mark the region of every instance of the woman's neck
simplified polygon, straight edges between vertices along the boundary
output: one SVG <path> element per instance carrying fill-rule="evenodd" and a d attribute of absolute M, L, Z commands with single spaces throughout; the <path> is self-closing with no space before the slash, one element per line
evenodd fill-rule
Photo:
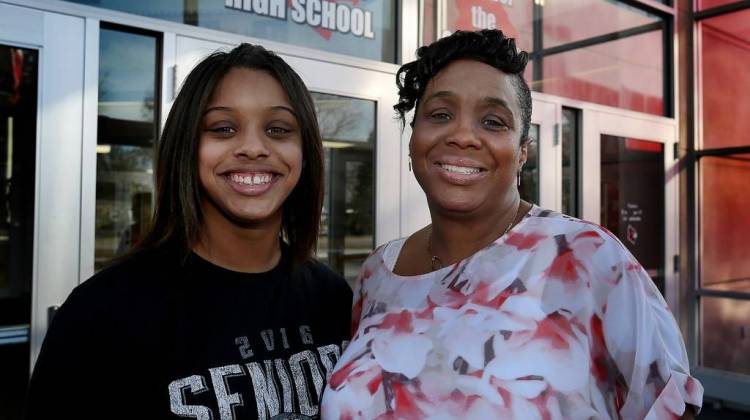
<path fill-rule="evenodd" d="M 234 271 L 252 273 L 265 272 L 271 270 L 279 263 L 281 256 L 280 238 L 281 220 L 281 215 L 271 220 L 262 222 L 255 225 L 241 226 L 229 220 L 222 215 L 204 214 L 204 218 L 199 239 L 192 249 L 199 256 L 216 265 Z"/>
<path fill-rule="evenodd" d="M 432 218 L 432 224 L 428 233 L 428 239 L 431 254 L 438 257 L 443 265 L 452 264 L 469 256 L 488 245 L 504 234 L 510 226 L 518 222 L 520 214 L 529 207 L 516 195 L 488 214 L 465 216 L 459 216 L 448 214 L 443 214 L 438 211 L 431 212 Z"/>

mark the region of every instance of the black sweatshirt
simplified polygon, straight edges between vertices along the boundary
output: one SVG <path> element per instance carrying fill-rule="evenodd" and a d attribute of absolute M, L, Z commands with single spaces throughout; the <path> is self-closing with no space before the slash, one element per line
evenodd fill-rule
<path fill-rule="evenodd" d="M 299 419 L 318 418 L 320 394 L 349 336 L 352 293 L 345 281 L 320 263 L 308 262 L 293 269 L 286 248 L 278 266 L 268 272 L 256 274 L 238 273 L 216 266 L 194 254 L 185 259 L 176 252 L 167 250 L 142 252 L 99 273 L 76 288 L 61 307 L 48 331 L 31 380 L 27 414 L 29 419 L 75 418 L 118 419 L 180 418 L 219 419 L 272 418 Z"/>

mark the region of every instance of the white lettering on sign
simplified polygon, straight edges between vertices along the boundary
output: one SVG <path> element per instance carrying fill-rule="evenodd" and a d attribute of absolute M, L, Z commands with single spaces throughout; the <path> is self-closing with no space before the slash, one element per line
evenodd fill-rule
<path fill-rule="evenodd" d="M 631 203 L 626 203 L 625 208 L 621 208 L 620 212 L 621 214 L 621 220 L 624 222 L 641 222 L 643 217 L 643 210 L 641 209 L 639 204 Z"/>
<path fill-rule="evenodd" d="M 320 12 L 321 10 L 321 4 L 319 0 L 307 0 L 306 11 L 306 20 L 309 25 L 314 26 L 320 26 L 321 20 Z"/>
<path fill-rule="evenodd" d="M 287 0 L 225 0 L 225 8 L 252 13 L 261 16 L 267 16 L 286 20 L 288 6 L 292 22 L 337 32 L 344 34 L 350 33 L 355 36 L 370 39 L 375 39 L 373 27 L 373 12 L 331 1 L 321 0 L 292 0 L 287 4 Z"/>
<path fill-rule="evenodd" d="M 322 6 L 321 19 L 321 27 L 331 30 L 335 30 L 336 26 L 336 4 L 331 2 L 327 2 Z"/>
<path fill-rule="evenodd" d="M 496 29 L 496 24 L 497 20 L 495 15 L 493 13 L 484 11 L 481 6 L 471 6 L 471 19 L 473 27 L 479 29 Z"/>
<path fill-rule="evenodd" d="M 262 16 L 268 16 L 286 20 L 286 11 L 285 0 L 225 0 L 225 7 L 252 13 Z"/>
<path fill-rule="evenodd" d="M 336 20 L 337 30 L 340 32 L 345 33 L 349 32 L 350 22 L 350 10 L 346 7 L 339 7 L 337 10 Z"/>

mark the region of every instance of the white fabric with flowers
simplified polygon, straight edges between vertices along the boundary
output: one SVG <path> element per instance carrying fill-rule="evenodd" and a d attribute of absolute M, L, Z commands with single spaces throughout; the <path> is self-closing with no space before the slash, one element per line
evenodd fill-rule
<path fill-rule="evenodd" d="M 535 207 L 508 233 L 464 261 L 420 276 L 402 277 L 391 272 L 404 239 L 393 241 L 375 251 L 366 261 L 359 276 L 354 305 L 354 337 L 338 363 L 323 395 L 322 412 L 323 419 L 656 419 L 679 418 L 687 404 L 700 407 L 704 388 L 689 374 L 688 361 L 680 332 L 662 296 L 641 266 L 612 234 L 596 225 Z"/>

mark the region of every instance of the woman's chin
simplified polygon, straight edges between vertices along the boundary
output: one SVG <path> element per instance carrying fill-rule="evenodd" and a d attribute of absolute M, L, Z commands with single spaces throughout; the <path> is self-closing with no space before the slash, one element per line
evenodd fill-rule
<path fill-rule="evenodd" d="M 449 199 L 442 199 L 432 200 L 432 204 L 430 207 L 438 211 L 448 213 L 467 214 L 472 213 L 479 209 L 480 205 L 477 201 L 475 197 L 467 197 L 466 199 L 462 199 L 459 197 L 452 197 Z"/>
<path fill-rule="evenodd" d="M 241 226 L 256 226 L 271 223 L 281 218 L 280 212 L 256 210 L 250 211 L 243 211 L 235 211 L 230 213 L 228 218 L 235 224 Z"/>
<path fill-rule="evenodd" d="M 275 206 L 265 206 L 258 202 L 255 206 L 241 205 L 233 205 L 236 203 L 224 203 L 216 209 L 219 211 L 209 212 L 204 211 L 204 217 L 216 219 L 224 219 L 231 224 L 240 227 L 255 227 L 271 223 L 281 218 L 281 210 Z"/>

